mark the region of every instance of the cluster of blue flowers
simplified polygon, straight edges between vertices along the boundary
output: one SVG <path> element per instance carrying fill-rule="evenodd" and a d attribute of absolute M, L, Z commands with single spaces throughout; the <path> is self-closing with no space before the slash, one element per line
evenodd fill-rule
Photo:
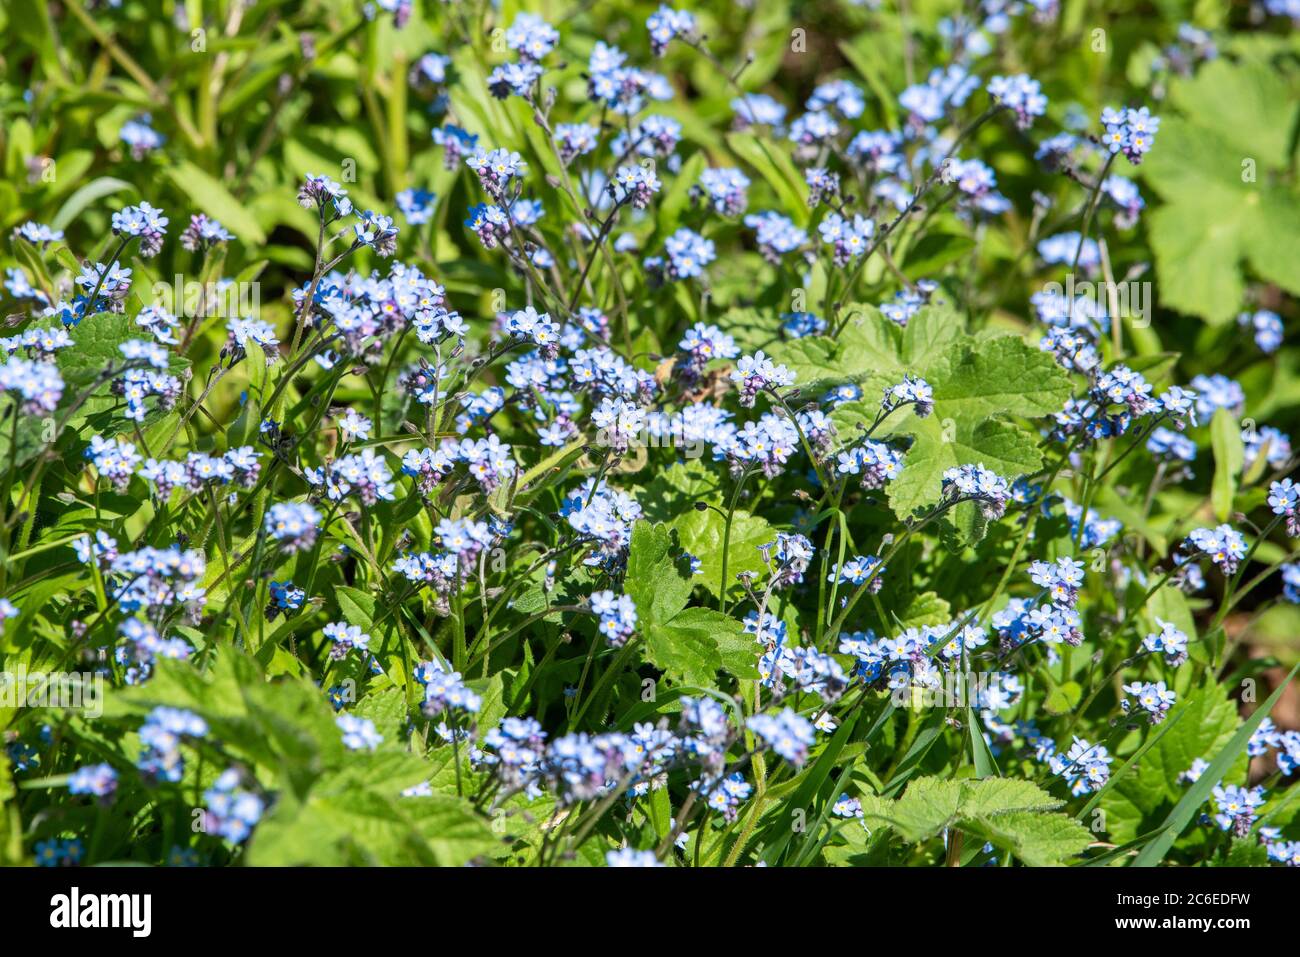
<path fill-rule="evenodd" d="M 160 501 L 166 502 L 176 488 L 180 488 L 196 494 L 208 488 L 235 483 L 247 489 L 256 484 L 260 471 L 259 455 L 252 446 L 241 446 L 218 456 L 195 452 L 188 453 L 184 460 L 170 460 L 146 459 L 135 473 L 147 481 Z"/>
<path fill-rule="evenodd" d="M 152 116 L 146 112 L 124 123 L 119 132 L 120 139 L 129 147 L 132 157 L 138 161 L 150 153 L 160 149 L 166 141 L 166 137 L 156 131 L 152 126 Z"/>
<path fill-rule="evenodd" d="M 342 736 L 342 742 L 347 749 L 355 751 L 373 751 L 382 743 L 383 737 L 376 729 L 374 722 L 370 719 L 349 714 L 340 714 L 335 719 Z"/>
<path fill-rule="evenodd" d="M 991 623 L 998 634 L 1003 650 L 1007 652 L 1028 642 L 1037 641 L 1047 646 L 1049 655 L 1054 657 L 1058 645 L 1079 646 L 1084 639 L 1081 616 L 1076 607 L 1084 576 L 1082 562 L 1063 557 L 1054 563 L 1035 561 L 1030 565 L 1030 579 L 1043 590 L 1044 603 L 1028 599 L 1012 598 L 1006 606 L 992 616 Z"/>
<path fill-rule="evenodd" d="M 381 500 L 390 501 L 395 497 L 395 487 L 391 470 L 382 455 L 368 448 L 357 454 L 348 455 L 331 462 L 326 462 L 318 468 L 303 470 L 306 481 L 330 502 L 338 503 L 351 496 L 355 496 L 364 506 L 372 506 Z"/>
<path fill-rule="evenodd" d="M 1015 113 L 1018 126 L 1022 129 L 1028 129 L 1032 124 L 1034 118 L 1045 114 L 1048 99 L 1041 93 L 1040 84 L 1025 74 L 1011 76 L 995 76 L 988 82 L 988 91 L 990 95 Z"/>
<path fill-rule="evenodd" d="M 1080 441 L 1093 442 L 1126 435 L 1136 417 L 1153 419 L 1152 430 L 1161 422 L 1170 422 L 1178 431 L 1197 423 L 1199 392 L 1172 385 L 1158 398 L 1152 395 L 1152 386 L 1141 374 L 1123 365 L 1117 365 L 1096 375 L 1087 399 L 1070 399 L 1062 411 L 1054 415 L 1057 425 L 1054 436 L 1061 441 L 1077 436 Z"/>
<path fill-rule="evenodd" d="M 1193 530 L 1180 546 L 1183 555 L 1190 559 L 1207 558 L 1222 571 L 1224 575 L 1232 575 L 1236 570 L 1241 559 L 1246 555 L 1247 547 L 1244 537 L 1226 523 L 1213 528 L 1201 528 Z"/>
<path fill-rule="evenodd" d="M 1159 117 L 1152 116 L 1146 107 L 1121 109 L 1107 107 L 1101 113 L 1101 123 L 1104 129 L 1102 141 L 1111 154 L 1123 153 L 1128 160 L 1135 165 L 1140 163 L 1143 156 L 1151 150 L 1160 124 Z"/>
<path fill-rule="evenodd" d="M 764 714 L 755 715 L 749 719 L 748 726 L 773 752 L 797 767 L 803 765 L 808 757 L 808 752 L 815 740 L 814 727 L 804 718 L 788 707 L 776 715 Z"/>
<path fill-rule="evenodd" d="M 36 842 L 33 849 L 33 857 L 38 867 L 74 866 L 80 863 L 85 851 L 82 841 L 76 838 L 67 839 L 54 838 Z"/>
<path fill-rule="evenodd" d="M 626 595 L 616 595 L 613 591 L 605 590 L 592 594 L 590 601 L 592 611 L 599 616 L 599 630 L 614 647 L 622 647 L 635 632 L 637 621 L 637 611 L 631 598 Z"/>
<path fill-rule="evenodd" d="M 1141 711 L 1148 715 L 1153 725 L 1160 723 L 1176 701 L 1177 696 L 1175 692 L 1167 688 L 1164 681 L 1156 682 L 1135 682 L 1122 686 L 1127 697 L 1120 702 L 1124 711 Z"/>
<path fill-rule="evenodd" d="M 152 675 L 155 664 L 159 659 L 186 660 L 192 655 L 193 649 L 182 637 L 166 638 L 160 635 L 153 625 L 135 618 L 128 618 L 118 625 L 119 642 L 114 652 L 114 660 L 122 669 L 122 680 L 126 685 L 142 684 Z"/>
<path fill-rule="evenodd" d="M 1075 736 L 1069 749 L 1063 754 L 1059 753 L 1049 739 L 1039 743 L 1038 759 L 1047 763 L 1053 774 L 1063 777 L 1070 786 L 1071 793 L 1076 796 L 1095 792 L 1105 786 L 1110 776 L 1110 766 L 1113 762 L 1113 757 L 1104 745 L 1090 743 L 1085 739 Z"/>
<path fill-rule="evenodd" d="M 189 226 L 181 233 L 180 242 L 182 247 L 192 252 L 206 251 L 221 243 L 232 241 L 236 238 L 217 220 L 201 213 L 191 215 Z"/>
<path fill-rule="evenodd" d="M 20 408 L 24 415 L 49 415 L 58 407 L 63 396 L 64 382 L 55 364 L 51 362 L 29 359 L 10 354 L 0 365 L 0 391 L 13 392 L 20 401 Z"/>
<path fill-rule="evenodd" d="M 686 227 L 681 227 L 664 240 L 664 256 L 647 257 L 642 264 L 654 281 L 677 281 L 701 277 L 706 267 L 716 259 L 716 248 L 714 242 Z"/>
<path fill-rule="evenodd" d="M 665 773 L 679 766 L 694 766 L 702 775 L 692 785 L 709 806 L 730 819 L 750 788 L 736 772 L 724 776 L 726 753 L 738 732 L 719 703 L 711 698 L 682 697 L 680 722 L 675 733 L 665 725 L 637 724 L 631 734 L 613 732 L 596 735 L 575 732 L 547 741 L 548 736 L 536 719 L 508 717 L 484 736 L 484 751 L 475 751 L 470 758 L 476 765 L 490 770 L 509 793 L 521 792 L 534 796 L 549 792 L 565 805 L 622 792 L 629 801 L 665 785 Z"/>
<path fill-rule="evenodd" d="M 112 234 L 123 238 L 123 243 L 130 239 L 140 239 L 139 254 L 147 258 L 154 256 L 161 250 L 169 220 L 163 213 L 146 202 L 142 202 L 137 206 L 127 206 L 113 214 L 111 220 Z"/>
<path fill-rule="evenodd" d="M 204 832 L 218 836 L 234 844 L 240 844 L 247 840 L 265 812 L 267 804 L 258 793 L 243 786 L 240 771 L 232 767 L 222 772 L 203 795 L 205 805 L 202 819 Z"/>
<path fill-rule="evenodd" d="M 185 739 L 196 739 L 205 737 L 208 732 L 208 724 L 192 711 L 164 706 L 160 706 L 153 709 L 147 716 L 139 731 L 139 736 L 143 749 L 136 766 L 148 780 L 176 783 L 180 782 L 184 773 L 184 763 L 180 748 Z"/>
<path fill-rule="evenodd" d="M 111 765 L 104 763 L 81 767 L 70 775 L 67 784 L 70 793 L 76 795 L 92 795 L 106 802 L 111 800 L 118 787 L 118 775 Z"/>
<path fill-rule="evenodd" d="M 265 517 L 264 530 L 267 535 L 290 552 L 302 551 L 311 548 L 321 527 L 322 515 L 308 503 L 280 502 L 271 505 Z"/>
<path fill-rule="evenodd" d="M 992 520 L 1002 517 L 1011 498 L 1011 490 L 1007 479 L 986 468 L 980 463 L 952 467 L 944 472 L 942 482 L 943 494 L 952 501 L 960 499 L 974 500 L 983 514 Z"/>
<path fill-rule="evenodd" d="M 1156 622 L 1161 631 L 1149 633 L 1143 640 L 1143 649 L 1149 652 L 1164 655 L 1167 665 L 1172 668 L 1176 668 L 1188 659 L 1188 637 L 1174 624 L 1157 618 Z"/>
<path fill-rule="evenodd" d="M 424 686 L 425 694 L 421 709 L 427 717 L 436 717 L 448 713 L 478 714 L 482 706 L 482 697 L 466 686 L 460 673 L 447 669 L 441 662 L 424 662 L 415 669 L 415 678 Z"/>
<path fill-rule="evenodd" d="M 627 548 L 630 544 L 632 527 L 642 515 L 642 509 L 633 496 L 628 493 L 608 486 L 603 480 L 588 479 L 585 483 L 568 494 L 562 503 L 561 514 L 580 537 L 591 542 L 594 548 L 586 563 L 616 570 L 625 560 Z"/>

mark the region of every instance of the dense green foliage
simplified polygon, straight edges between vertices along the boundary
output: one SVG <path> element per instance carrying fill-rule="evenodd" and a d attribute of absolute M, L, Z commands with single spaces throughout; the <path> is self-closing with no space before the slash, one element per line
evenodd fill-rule
<path fill-rule="evenodd" d="M 7 318 L 0 416 L 0 863 L 403 864 L 936 865 L 1300 864 L 1297 505 L 1285 485 L 1300 417 L 1300 176 L 1300 33 L 1261 5 L 1162 0 L 1145 3 L 699 2 L 655 57 L 647 24 L 658 3 L 464 2 L 13 0 L 0 9 L 0 306 Z M 71 708 L 2 693 L 34 674 L 78 676 L 96 695 Z M 1107 152 L 1107 106 L 1160 116 L 1150 148 Z M 599 96 L 601 42 L 621 48 L 641 102 L 626 110 Z M 927 116 L 914 98 L 935 67 L 980 80 Z M 1024 74 L 1047 98 L 1021 122 L 990 80 Z M 559 36 L 536 56 L 509 31 L 521 11 L 555 24 Z M 473 154 L 498 148 L 525 164 L 496 188 Z M 144 205 L 168 216 L 160 249 L 121 217 Z M 799 144 L 789 133 L 806 112 L 835 117 L 836 132 Z M 752 215 L 785 216 L 790 249 L 769 249 Z M 740 205 L 728 206 L 702 173 L 740 170 Z M 523 92 L 497 90 L 502 65 L 542 65 Z M 744 122 L 747 93 L 785 108 L 780 122 Z M 864 130 L 894 137 L 875 166 L 855 144 Z M 594 149 L 568 151 L 562 124 L 591 124 Z M 546 740 L 514 738 L 510 719 L 535 719 Z M 227 230 L 190 243 L 196 213 Z M 1087 301 L 1051 318 L 1051 291 Z M 1187 639 L 1182 656 L 1152 641 L 1170 629 Z M 641 124 L 652 115 L 677 131 L 664 143 Z M 313 192 L 312 176 L 346 192 L 346 202 Z M 707 732 L 700 701 L 717 707 L 723 729 Z M 816 170 L 839 177 L 819 196 Z"/>

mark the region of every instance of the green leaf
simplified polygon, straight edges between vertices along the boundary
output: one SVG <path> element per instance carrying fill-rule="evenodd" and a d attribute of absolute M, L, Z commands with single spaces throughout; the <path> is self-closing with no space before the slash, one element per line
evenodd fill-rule
<path fill-rule="evenodd" d="M 1217 130 L 1229 142 L 1249 145 L 1251 153 L 1270 165 L 1282 164 L 1287 157 L 1298 105 L 1283 76 L 1255 62 L 1232 63 L 1226 60 L 1215 60 L 1208 63 L 1193 76 L 1171 85 L 1171 102 L 1184 114 L 1199 124 Z"/>
<path fill-rule="evenodd" d="M 0 754 L 0 866 L 16 866 L 23 862 L 23 831 L 17 802 L 12 800 L 16 792 L 13 786 L 11 762 L 6 754 Z"/>
<path fill-rule="evenodd" d="M 901 799 L 889 801 L 874 797 L 862 799 L 865 822 L 879 821 L 895 829 L 907 842 L 918 843 L 931 839 L 945 829 L 956 827 L 1009 852 L 1031 866 L 1062 865 L 1091 844 L 1091 834 L 1068 816 L 1054 811 L 1063 803 L 1027 780 L 991 777 L 983 780 L 945 781 L 935 778 L 919 778 L 911 782 Z"/>
<path fill-rule="evenodd" d="M 633 529 L 624 588 L 637 607 L 639 628 L 645 639 L 645 658 L 676 681 L 692 685 L 713 686 L 718 669 L 725 667 L 736 676 L 756 677 L 754 647 L 735 618 L 712 609 L 686 606 L 698 577 L 691 575 L 687 563 L 673 541 L 672 528 L 640 520 Z"/>
<path fill-rule="evenodd" d="M 367 718 L 374 722 L 377 731 L 388 741 L 398 741 L 403 737 L 408 711 L 405 695 L 402 689 L 397 687 L 389 687 L 367 693 L 350 711 L 359 717 Z"/>
<path fill-rule="evenodd" d="M 961 333 L 960 321 L 948 306 L 935 305 L 922 309 L 902 331 L 871 307 L 849 306 L 850 320 L 839 337 L 808 337 L 773 349 L 774 357 L 796 371 L 796 383 L 809 394 L 846 381 L 863 385 L 866 398 L 839 406 L 832 417 L 841 436 L 854 436 L 859 425 L 872 422 L 879 404 L 873 393 L 900 380 L 905 371 L 919 374 L 931 384 L 935 397 L 933 413 L 920 420 L 911 411 L 896 413 L 884 421 L 880 434 L 913 437 L 901 475 L 887 486 L 890 505 L 900 519 L 939 502 L 943 472 L 961 464 L 982 464 L 1011 481 L 1040 469 L 1039 437 L 1007 416 L 1042 417 L 1057 411 L 1071 392 L 1068 374 L 1046 353 L 1013 336 L 974 337 Z M 984 523 L 975 505 L 966 503 L 956 509 L 950 520 L 968 543 L 982 538 Z"/>
<path fill-rule="evenodd" d="M 712 508 L 702 511 L 692 509 L 674 520 L 670 526 L 677 531 L 681 547 L 700 561 L 700 571 L 692 580 L 716 596 L 720 590 L 723 548 L 726 526 L 725 518 Z M 766 567 L 759 549 L 775 540 L 775 529 L 764 519 L 737 508 L 732 518 L 731 533 L 726 552 L 728 556 L 726 592 L 729 596 L 743 594 L 743 588 L 736 579 L 737 575 L 747 572 L 761 574 Z"/>
<path fill-rule="evenodd" d="M 996 762 L 992 755 L 984 738 L 983 731 L 973 706 L 967 705 L 966 711 L 969 737 L 970 738 L 972 762 L 975 768 L 977 778 L 983 779 L 1000 776 L 1000 772 Z"/>
<path fill-rule="evenodd" d="M 1185 710 L 1177 728 L 1164 737 L 1144 761 L 1144 768 L 1156 775 L 1163 784 L 1165 796 L 1173 802 L 1184 794 L 1184 786 L 1178 780 L 1179 775 L 1188 770 L 1196 759 L 1213 752 L 1229 740 L 1239 723 L 1236 706 L 1223 689 L 1207 677 L 1205 683 L 1172 709 L 1165 720 Z"/>
<path fill-rule="evenodd" d="M 183 194 L 190 197 L 195 207 L 203 209 L 207 214 L 217 219 L 244 244 L 259 245 L 266 242 L 266 234 L 251 213 L 229 192 L 224 184 L 187 160 L 182 160 L 167 170 L 167 175 Z"/>
<path fill-rule="evenodd" d="M 1217 519 L 1221 522 L 1227 521 L 1232 511 L 1240 474 L 1244 463 L 1244 448 L 1237 419 L 1229 409 L 1217 408 L 1211 422 L 1211 439 L 1215 462 L 1215 469 L 1212 487 L 1212 500 Z"/>
<path fill-rule="evenodd" d="M 220 646 L 207 673 L 200 672 L 192 661 L 160 660 L 148 683 L 109 692 L 104 703 L 105 715 L 142 714 L 161 704 L 197 712 L 228 751 L 276 781 L 276 788 L 302 796 L 326 768 L 336 766 L 347 757 L 332 711 L 320 689 L 307 679 L 284 679 L 270 684 L 255 659 L 228 645 Z"/>
<path fill-rule="evenodd" d="M 1185 593 L 1175 585 L 1166 583 L 1156 590 L 1147 603 L 1144 613 L 1149 618 L 1151 631 L 1160 631 L 1160 621 L 1171 622 L 1193 642 L 1198 634 L 1194 618 Z"/>
<path fill-rule="evenodd" d="M 1254 837 L 1244 839 L 1234 839 L 1223 861 L 1221 866 L 1236 867 L 1261 867 L 1268 866 L 1268 848 Z"/>
<path fill-rule="evenodd" d="M 1082 825 L 1063 814 L 1039 814 L 1028 812 L 1017 812 L 997 817 L 963 822 L 962 828 L 1010 853 L 1030 867 L 1064 866 L 1092 843 L 1092 836 Z"/>
<path fill-rule="evenodd" d="M 870 825 L 873 818 L 878 818 L 895 829 L 907 841 L 917 843 L 930 839 L 957 821 L 963 797 L 962 783 L 927 777 L 913 779 L 901 797 L 894 801 L 872 802 L 871 808 L 864 802 L 864 821 Z"/>
<path fill-rule="evenodd" d="M 899 617 L 902 629 L 920 627 L 927 625 L 938 625 L 950 622 L 953 618 L 949 603 L 931 590 L 923 593 L 912 596 L 905 609 Z"/>
<path fill-rule="evenodd" d="M 1008 778 L 992 778 L 984 780 L 946 781 L 931 776 L 913 779 L 900 799 L 874 803 L 872 814 L 881 817 L 901 832 L 908 840 L 923 841 L 935 836 L 943 829 L 956 825 L 961 820 L 987 819 L 1018 812 L 1047 812 L 1061 807 L 1063 803 L 1027 780 Z"/>
<path fill-rule="evenodd" d="M 1159 728 L 1148 735 L 1147 739 L 1131 757 L 1108 777 L 1101 789 L 1096 792 L 1075 818 L 1083 821 L 1102 801 L 1108 792 L 1124 779 L 1127 774 L 1140 763 L 1141 759 L 1171 731 L 1188 712 L 1177 713 L 1161 722 Z"/>
<path fill-rule="evenodd" d="M 674 232 L 680 223 L 683 214 L 689 205 L 691 190 L 697 185 L 700 174 L 707 166 L 707 159 L 701 151 L 689 158 L 674 176 L 669 186 L 661 194 L 656 211 L 656 228 L 658 237 L 665 237 Z"/>
<path fill-rule="evenodd" d="M 1149 219 L 1150 241 L 1155 254 L 1161 300 L 1171 308 L 1215 322 L 1228 322 L 1241 307 L 1246 279 L 1242 268 L 1248 264 L 1260 276 L 1294 292 L 1300 291 L 1300 276 L 1289 253 L 1300 240 L 1300 198 L 1276 177 L 1288 165 L 1289 137 L 1295 123 L 1296 101 L 1282 76 L 1262 63 L 1245 61 L 1234 64 L 1225 59 L 1208 63 L 1192 77 L 1175 79 L 1171 84 L 1170 102 L 1183 114 L 1164 116 L 1156 145 L 1141 167 L 1145 178 L 1166 201 Z"/>
<path fill-rule="evenodd" d="M 646 487 L 646 494 L 640 497 L 644 516 L 652 522 L 668 522 L 692 510 L 697 502 L 719 503 L 723 501 L 723 486 L 718 476 L 698 459 L 675 463 L 668 469 L 658 472 Z"/>
<path fill-rule="evenodd" d="M 1178 202 L 1159 207 L 1149 218 L 1151 244 L 1155 254 L 1160 294 L 1163 302 L 1171 308 L 1185 313 L 1202 316 L 1212 322 L 1225 322 L 1235 313 L 1243 299 L 1245 284 L 1239 264 L 1243 256 L 1243 235 L 1248 228 L 1247 212 L 1238 199 L 1215 189 L 1199 191 L 1200 198 L 1196 203 Z"/>
<path fill-rule="evenodd" d="M 899 518 L 907 518 L 916 510 L 932 506 L 940 500 L 943 472 L 961 464 L 982 464 L 1010 481 L 1038 470 L 1042 461 L 1037 435 L 1001 416 L 1044 416 L 1058 410 L 1070 393 L 1069 377 L 1048 355 L 1013 336 L 979 341 L 967 338 L 955 342 L 924 373 L 934 390 L 934 412 L 924 420 L 910 414 L 891 428 L 896 432 L 910 432 L 916 441 L 906 454 L 902 474 L 887 487 L 890 504 Z M 951 521 L 968 542 L 982 538 L 983 522 L 975 505 L 966 503 L 956 509 Z"/>
<path fill-rule="evenodd" d="M 655 834 L 661 840 L 672 831 L 672 811 L 671 798 L 668 787 L 660 787 L 652 789 L 650 793 L 649 814 Z"/>
<path fill-rule="evenodd" d="M 111 177 L 98 177 L 76 190 L 62 205 L 50 222 L 51 227 L 57 230 L 66 228 L 89 206 L 97 200 L 124 190 L 137 191 L 135 186 L 122 180 Z"/>
<path fill-rule="evenodd" d="M 246 863 L 255 866 L 357 865 L 376 866 L 461 866 L 478 857 L 503 855 L 505 848 L 465 799 L 436 793 L 430 796 L 404 798 L 365 787 L 342 787 L 328 782 L 302 802 L 282 801 L 258 826 L 247 850 Z"/>
<path fill-rule="evenodd" d="M 900 269 L 909 279 L 916 280 L 934 274 L 945 266 L 966 256 L 975 248 L 975 241 L 969 236 L 954 233 L 934 232 L 926 235 L 908 249 Z"/>
<path fill-rule="evenodd" d="M 261 345 L 249 339 L 244 345 L 246 356 L 244 361 L 247 372 L 250 389 L 260 400 L 265 397 L 265 392 L 268 374 L 268 364 L 266 352 Z"/>
<path fill-rule="evenodd" d="M 1038 470 L 1043 462 L 1033 435 L 1016 424 L 996 419 L 977 421 L 947 417 L 941 421 L 936 416 L 940 409 L 936 405 L 936 414 L 913 422 L 914 445 L 906 452 L 902 473 L 886 487 L 890 507 L 900 519 L 910 518 L 914 512 L 933 506 L 940 501 L 943 475 L 948 469 L 964 464 L 981 464 L 1011 481 Z M 972 542 L 983 536 L 983 524 L 978 509 L 973 503 L 963 503 L 950 513 L 952 523 Z"/>
<path fill-rule="evenodd" d="M 11 762 L 7 754 L 0 755 L 0 805 L 13 798 L 16 793 L 13 783 Z M 0 819 L 0 824 L 4 823 Z"/>
<path fill-rule="evenodd" d="M 937 409 L 940 402 L 956 406 L 964 417 L 975 418 L 1003 414 L 1012 414 L 1033 417 L 1054 414 L 1071 392 L 1068 376 L 1049 354 L 1014 336 L 1002 336 L 992 339 L 959 341 L 947 350 L 942 363 L 931 366 L 930 370 L 936 380 L 933 384 Z"/>
<path fill-rule="evenodd" d="M 850 382 L 861 384 L 871 379 L 884 383 L 899 379 L 905 370 L 902 348 L 903 333 L 895 324 L 884 318 L 874 306 L 854 303 L 845 307 L 846 323 L 837 336 L 806 337 L 775 344 L 769 350 L 773 360 L 788 366 L 795 375 L 795 384 L 803 395 L 813 397 L 834 385 Z M 934 311 L 928 309 L 921 312 L 931 314 L 924 318 L 920 315 L 913 318 L 928 324 L 934 317 Z M 914 362 L 918 368 L 925 359 L 919 356 Z"/>
<path fill-rule="evenodd" d="M 726 142 L 734 153 L 756 170 L 781 199 L 781 205 L 799 226 L 806 226 L 809 220 L 806 183 L 795 167 L 788 155 L 751 133 L 736 132 L 726 135 Z"/>
<path fill-rule="evenodd" d="M 1054 810 L 1062 806 L 1063 802 L 1053 797 L 1033 782 L 1021 779 L 1002 778 L 975 782 L 963 782 L 961 813 L 963 817 L 990 817 L 1015 812 L 1041 812 Z"/>
<path fill-rule="evenodd" d="M 798 785 L 787 806 L 794 808 L 809 807 L 817 795 L 821 792 L 860 719 L 862 711 L 854 710 L 840 725 L 822 751 L 807 770 L 797 779 Z M 779 817 L 764 829 L 762 859 L 769 864 L 777 864 L 795 833 L 787 818 Z M 835 793 L 839 793 L 839 782 L 832 782 Z M 867 806 L 869 800 L 863 800 L 863 807 Z"/>
<path fill-rule="evenodd" d="M 59 49 L 48 3 L 37 0 L 15 0 L 4 12 L 3 26 L 12 32 L 10 40 L 16 44 L 20 39 L 31 47 L 40 60 L 45 76 L 53 78 L 64 75 L 59 56 Z"/>
<path fill-rule="evenodd" d="M 340 609 L 347 623 L 359 627 L 364 631 L 370 628 L 375 618 L 376 600 L 371 594 L 351 586 L 339 586 L 333 591 Z"/>
<path fill-rule="evenodd" d="M 1044 708 L 1049 714 L 1060 715 L 1070 713 L 1080 702 L 1082 695 L 1082 689 L 1077 681 L 1068 681 L 1051 689 L 1044 702 Z"/>
<path fill-rule="evenodd" d="M 716 683 L 716 673 L 723 665 L 717 637 L 725 630 L 734 634 L 743 630 L 741 624 L 733 618 L 711 609 L 688 608 L 666 623 L 653 625 L 644 629 L 646 656 L 649 661 L 677 681 L 688 684 L 709 687 Z"/>
<path fill-rule="evenodd" d="M 639 624 L 644 628 L 667 622 L 687 605 L 692 588 L 689 572 L 682 567 L 686 564 L 680 557 L 680 549 L 674 549 L 670 531 L 666 526 L 639 520 L 634 527 L 631 539 L 624 590 L 632 598 L 637 610 Z"/>
<path fill-rule="evenodd" d="M 935 303 L 924 307 L 915 314 L 901 333 L 900 358 L 900 371 L 912 371 L 929 368 L 931 364 L 938 361 L 952 345 L 962 340 L 964 336 L 963 322 L 959 314 L 946 304 Z M 881 321 L 890 322 L 882 317 Z"/>
<path fill-rule="evenodd" d="M 717 644 L 724 671 L 739 679 L 757 680 L 760 676 L 757 667 L 757 659 L 761 650 L 750 633 L 745 631 L 742 623 L 727 615 L 728 622 L 719 622 L 714 638 Z M 709 617 L 720 613 L 709 611 Z"/>
<path fill-rule="evenodd" d="M 910 744 L 894 768 L 893 772 L 882 789 L 883 794 L 894 798 L 904 788 L 920 768 L 923 761 L 937 742 L 943 738 L 946 727 L 946 716 L 943 708 L 930 708 L 917 733 L 913 736 Z M 914 703 L 919 702 L 923 693 L 922 689 L 912 688 L 910 697 Z"/>

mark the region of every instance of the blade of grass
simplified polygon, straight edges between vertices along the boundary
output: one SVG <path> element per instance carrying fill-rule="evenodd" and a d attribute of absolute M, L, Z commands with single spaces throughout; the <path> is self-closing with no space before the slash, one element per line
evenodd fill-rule
<path fill-rule="evenodd" d="M 803 808 L 809 805 L 828 777 L 838 755 L 848 741 L 862 713 L 856 709 L 852 717 L 846 720 L 835 733 L 818 759 L 809 770 L 799 790 L 792 796 L 789 806 L 795 808 Z M 778 819 L 773 826 L 782 826 L 783 833 L 765 847 L 763 858 L 769 865 L 776 863 L 793 836 L 793 830 L 787 826 L 788 822 Z"/>
<path fill-rule="evenodd" d="M 946 713 L 941 709 L 933 709 L 931 715 L 926 718 L 911 745 L 887 782 L 881 793 L 883 797 L 896 797 L 902 787 L 919 767 L 921 762 L 942 734 L 946 725 L 945 721 Z"/>
<path fill-rule="evenodd" d="M 1157 836 L 1145 846 L 1134 861 L 1132 866 L 1143 867 L 1155 866 L 1161 861 L 1198 810 L 1206 801 L 1213 787 L 1219 783 L 1232 763 L 1246 748 L 1251 736 L 1272 709 L 1300 668 L 1298 662 L 1261 707 L 1256 710 L 1212 760 L 1208 767 L 1173 809 L 1162 825 Z"/>
<path fill-rule="evenodd" d="M 976 770 L 976 778 L 981 779 L 1001 776 L 996 762 L 992 755 L 984 738 L 982 729 L 972 705 L 967 704 L 967 721 L 971 744 L 972 760 Z"/>

